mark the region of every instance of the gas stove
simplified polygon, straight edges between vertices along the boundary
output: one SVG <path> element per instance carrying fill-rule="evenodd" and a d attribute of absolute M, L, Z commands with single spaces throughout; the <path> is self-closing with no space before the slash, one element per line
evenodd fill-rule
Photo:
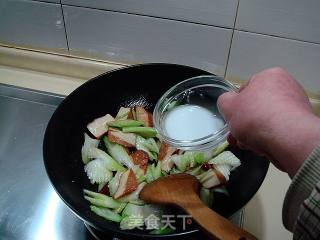
<path fill-rule="evenodd" d="M 0 175 L 0 235 L 2 240 L 67 240 L 91 240 L 98 239 L 102 240 L 113 239 L 117 239 L 86 225 L 69 210 L 53 189 L 46 174 L 42 158 L 42 143 L 45 130 L 48 122 L 55 109 L 64 98 L 64 96 L 6 85 L 0 84 Z M 232 221 L 241 226 L 242 224 L 242 211 L 233 216 Z"/>

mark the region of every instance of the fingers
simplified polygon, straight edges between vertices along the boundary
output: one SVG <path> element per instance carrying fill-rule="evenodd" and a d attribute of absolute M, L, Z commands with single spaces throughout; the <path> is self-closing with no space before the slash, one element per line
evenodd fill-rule
<path fill-rule="evenodd" d="M 220 112 L 223 116 L 226 121 L 228 122 L 230 118 L 231 114 L 233 110 L 233 104 L 234 100 L 237 95 L 237 93 L 231 92 L 227 92 L 221 95 L 220 95 L 217 101 L 217 105 Z"/>

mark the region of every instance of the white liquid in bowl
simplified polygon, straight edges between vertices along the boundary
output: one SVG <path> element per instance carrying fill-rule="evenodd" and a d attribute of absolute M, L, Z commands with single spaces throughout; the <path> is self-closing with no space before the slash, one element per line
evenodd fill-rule
<path fill-rule="evenodd" d="M 164 122 L 164 128 L 168 136 L 173 139 L 178 140 L 194 140 L 205 137 L 218 131 L 224 126 L 224 121 L 221 117 L 214 114 L 207 109 L 203 107 L 195 105 L 180 105 L 171 110 L 165 117 Z"/>

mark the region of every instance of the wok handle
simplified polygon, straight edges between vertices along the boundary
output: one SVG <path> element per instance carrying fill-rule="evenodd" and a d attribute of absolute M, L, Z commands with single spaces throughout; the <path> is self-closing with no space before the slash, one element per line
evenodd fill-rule
<path fill-rule="evenodd" d="M 197 195 L 188 198 L 188 201 L 181 202 L 179 205 L 181 207 L 194 218 L 194 219 L 205 231 L 212 239 L 231 240 L 256 240 L 257 238 L 248 232 L 242 229 L 235 225 L 225 218 L 206 206 L 200 199 Z"/>

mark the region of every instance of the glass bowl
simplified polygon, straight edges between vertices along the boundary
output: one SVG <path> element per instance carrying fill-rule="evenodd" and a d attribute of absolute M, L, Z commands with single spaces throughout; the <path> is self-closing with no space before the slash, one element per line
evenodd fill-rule
<path fill-rule="evenodd" d="M 214 75 L 204 75 L 188 79 L 177 84 L 171 88 L 158 100 L 153 113 L 154 126 L 162 139 L 170 145 L 182 150 L 204 150 L 217 147 L 226 140 L 229 132 L 228 126 L 219 111 L 217 105 L 217 100 L 220 95 L 226 92 L 238 92 L 239 89 L 226 80 Z M 193 115 L 196 112 L 185 114 L 180 116 L 186 117 L 168 125 L 168 119 L 173 110 L 179 109 L 179 113 L 185 107 L 189 108 L 193 107 L 209 113 L 216 119 L 212 119 L 221 125 L 216 129 L 211 128 L 210 132 L 204 132 L 205 125 L 201 121 L 193 122 L 193 118 L 196 119 L 202 118 L 202 115 L 197 112 L 197 116 Z M 179 132 L 186 131 L 190 131 L 191 127 L 193 132 L 197 133 L 197 129 L 199 130 L 199 134 L 194 137 L 178 137 L 174 136 L 173 131 Z M 171 128 L 167 126 L 172 126 Z"/>

